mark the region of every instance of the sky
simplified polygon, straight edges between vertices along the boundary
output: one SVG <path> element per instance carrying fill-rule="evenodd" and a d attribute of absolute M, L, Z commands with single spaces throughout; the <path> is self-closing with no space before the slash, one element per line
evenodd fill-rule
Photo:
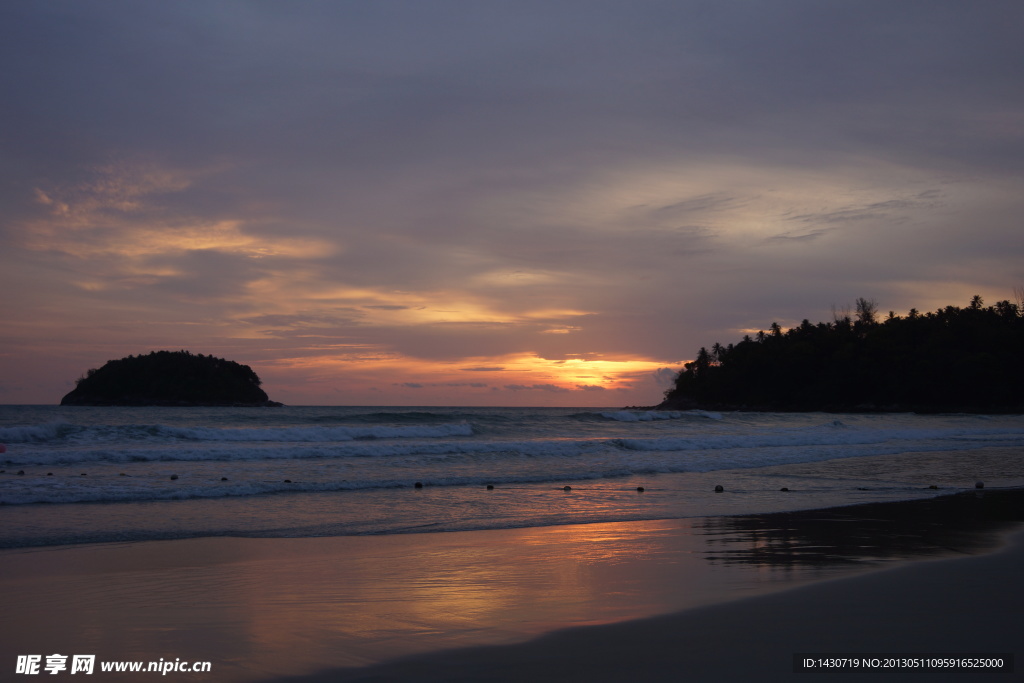
<path fill-rule="evenodd" d="M 210 354 L 252 366 L 272 399 L 295 405 L 623 406 L 656 404 L 680 367 L 703 346 L 732 342 L 768 326 L 824 321 L 859 297 L 874 299 L 883 313 L 1010 299 L 1024 277 L 1024 8 L 1013 1 L 634 0 L 448 1 L 5 0 L 0 12 L 0 404 L 55 404 L 85 371 L 117 358 L 164 348 Z"/>

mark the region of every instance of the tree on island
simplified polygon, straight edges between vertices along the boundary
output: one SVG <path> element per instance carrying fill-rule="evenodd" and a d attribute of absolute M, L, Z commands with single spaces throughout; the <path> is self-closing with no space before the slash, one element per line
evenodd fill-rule
<path fill-rule="evenodd" d="M 715 344 L 710 351 L 702 347 L 693 362 L 686 363 L 660 407 L 667 409 L 691 408 L 787 411 L 915 411 L 1024 412 L 1024 315 L 1020 304 L 1004 300 L 986 308 L 981 297 L 976 295 L 965 309 L 952 306 L 922 315 L 914 308 L 904 318 L 892 312 L 879 322 L 876 302 L 858 298 L 853 319 L 848 311 L 834 313 L 834 322 L 813 324 L 806 320 L 786 331 L 774 322 L 768 334 L 759 331 L 753 340 L 749 335 L 737 344 Z"/>
<path fill-rule="evenodd" d="M 271 406 L 280 404 L 269 400 L 267 394 L 260 388 L 261 380 L 249 366 L 212 356 L 194 355 L 188 351 L 153 351 L 146 355 L 133 356 L 109 361 L 100 369 L 91 369 L 76 381 L 76 388 L 63 397 L 60 405 L 125 406 L 172 405 L 191 406 Z"/>

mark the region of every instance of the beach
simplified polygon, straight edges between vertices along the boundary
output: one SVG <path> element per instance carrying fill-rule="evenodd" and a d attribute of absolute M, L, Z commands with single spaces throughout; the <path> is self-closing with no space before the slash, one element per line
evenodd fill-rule
<path fill-rule="evenodd" d="M 333 671 L 288 681 L 311 683 L 334 681 L 611 681 L 843 681 L 848 680 L 885 681 L 925 680 L 929 681 L 1020 680 L 1019 663 L 1005 664 L 1020 658 L 1024 593 L 1019 586 L 1024 560 L 1024 535 L 1017 533 L 1006 548 L 991 555 L 919 563 L 852 578 L 839 579 L 667 616 L 613 625 L 564 631 L 520 645 L 444 652 L 361 670 Z M 1006 667 L 998 670 L 969 668 L 997 662 Z"/>
<path fill-rule="evenodd" d="M 4 619 L 0 625 L 0 662 L 10 670 L 73 677 L 72 668 L 92 661 L 94 681 L 166 680 L 265 683 L 311 676 L 326 680 L 630 680 L 621 667 L 635 667 L 657 680 L 746 680 L 759 667 L 765 680 L 821 677 L 792 670 L 794 653 L 875 651 L 951 653 L 982 648 L 984 628 L 1000 624 L 1016 584 L 971 562 L 1020 568 L 1019 553 L 996 553 L 1024 520 L 1024 416 L 727 412 L 558 408 L 83 408 L 52 406 L 0 406 L 0 564 Z M 929 601 L 897 583 L 867 602 L 857 581 L 903 575 L 912 587 L 933 584 Z M 896 638 L 869 621 L 917 631 L 920 639 Z M 943 580 L 913 578 L 947 564 L 956 575 Z M 721 677 L 708 668 L 715 662 L 735 672 Z M 1018 638 L 1020 630 L 1008 622 L 1005 633 Z"/>
<path fill-rule="evenodd" d="M 10 668 L 20 654 L 95 654 L 98 661 L 210 661 L 211 673 L 169 672 L 168 680 L 252 681 L 305 680 L 441 681 L 616 680 L 823 680 L 852 674 L 792 673 L 794 653 L 856 652 L 1009 653 L 1021 643 L 1019 578 L 1024 561 L 1020 530 L 1022 490 L 974 491 L 931 499 L 776 514 L 588 524 L 459 532 L 324 538 L 210 538 L 12 549 L 0 552 L 5 611 L 2 657 Z M 97 673 L 95 680 L 151 680 L 154 673 Z M 922 680 L 972 680 L 963 673 L 930 672 Z M 872 671 L 869 680 L 901 680 L 896 676 Z M 1013 680 L 996 672 L 990 680 Z"/>
<path fill-rule="evenodd" d="M 1024 292 L 1024 13 L 1021 2 L 450 1 L 0 1 L 0 476 L 0 681 L 83 680 L 116 683 L 541 682 L 1024 681 Z"/>

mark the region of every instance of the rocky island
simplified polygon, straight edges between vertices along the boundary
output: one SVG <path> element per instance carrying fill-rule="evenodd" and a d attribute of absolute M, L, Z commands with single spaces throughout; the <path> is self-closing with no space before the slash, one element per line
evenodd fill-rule
<path fill-rule="evenodd" d="M 82 406 L 282 406 L 279 402 L 270 401 L 266 393 L 260 388 L 261 380 L 249 366 L 211 356 L 197 355 L 183 351 L 155 351 L 148 354 L 108 361 L 102 368 L 90 370 L 76 382 L 76 388 L 62 398 L 61 405 Z"/>

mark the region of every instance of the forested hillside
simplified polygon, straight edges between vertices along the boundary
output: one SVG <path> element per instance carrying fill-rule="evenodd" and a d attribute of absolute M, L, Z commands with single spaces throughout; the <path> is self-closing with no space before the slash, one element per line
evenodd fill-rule
<path fill-rule="evenodd" d="M 855 314 L 835 316 L 832 322 L 812 324 L 807 320 L 786 331 L 774 322 L 768 331 L 745 337 L 739 343 L 701 348 L 693 362 L 686 364 L 661 408 L 688 408 L 815 411 L 880 410 L 1024 412 L 1024 320 L 1020 305 L 1006 300 L 987 307 L 978 295 L 964 308 L 951 306 L 924 314 L 912 309 L 907 316 L 890 315 L 880 320 L 873 301 L 858 299 Z"/>

